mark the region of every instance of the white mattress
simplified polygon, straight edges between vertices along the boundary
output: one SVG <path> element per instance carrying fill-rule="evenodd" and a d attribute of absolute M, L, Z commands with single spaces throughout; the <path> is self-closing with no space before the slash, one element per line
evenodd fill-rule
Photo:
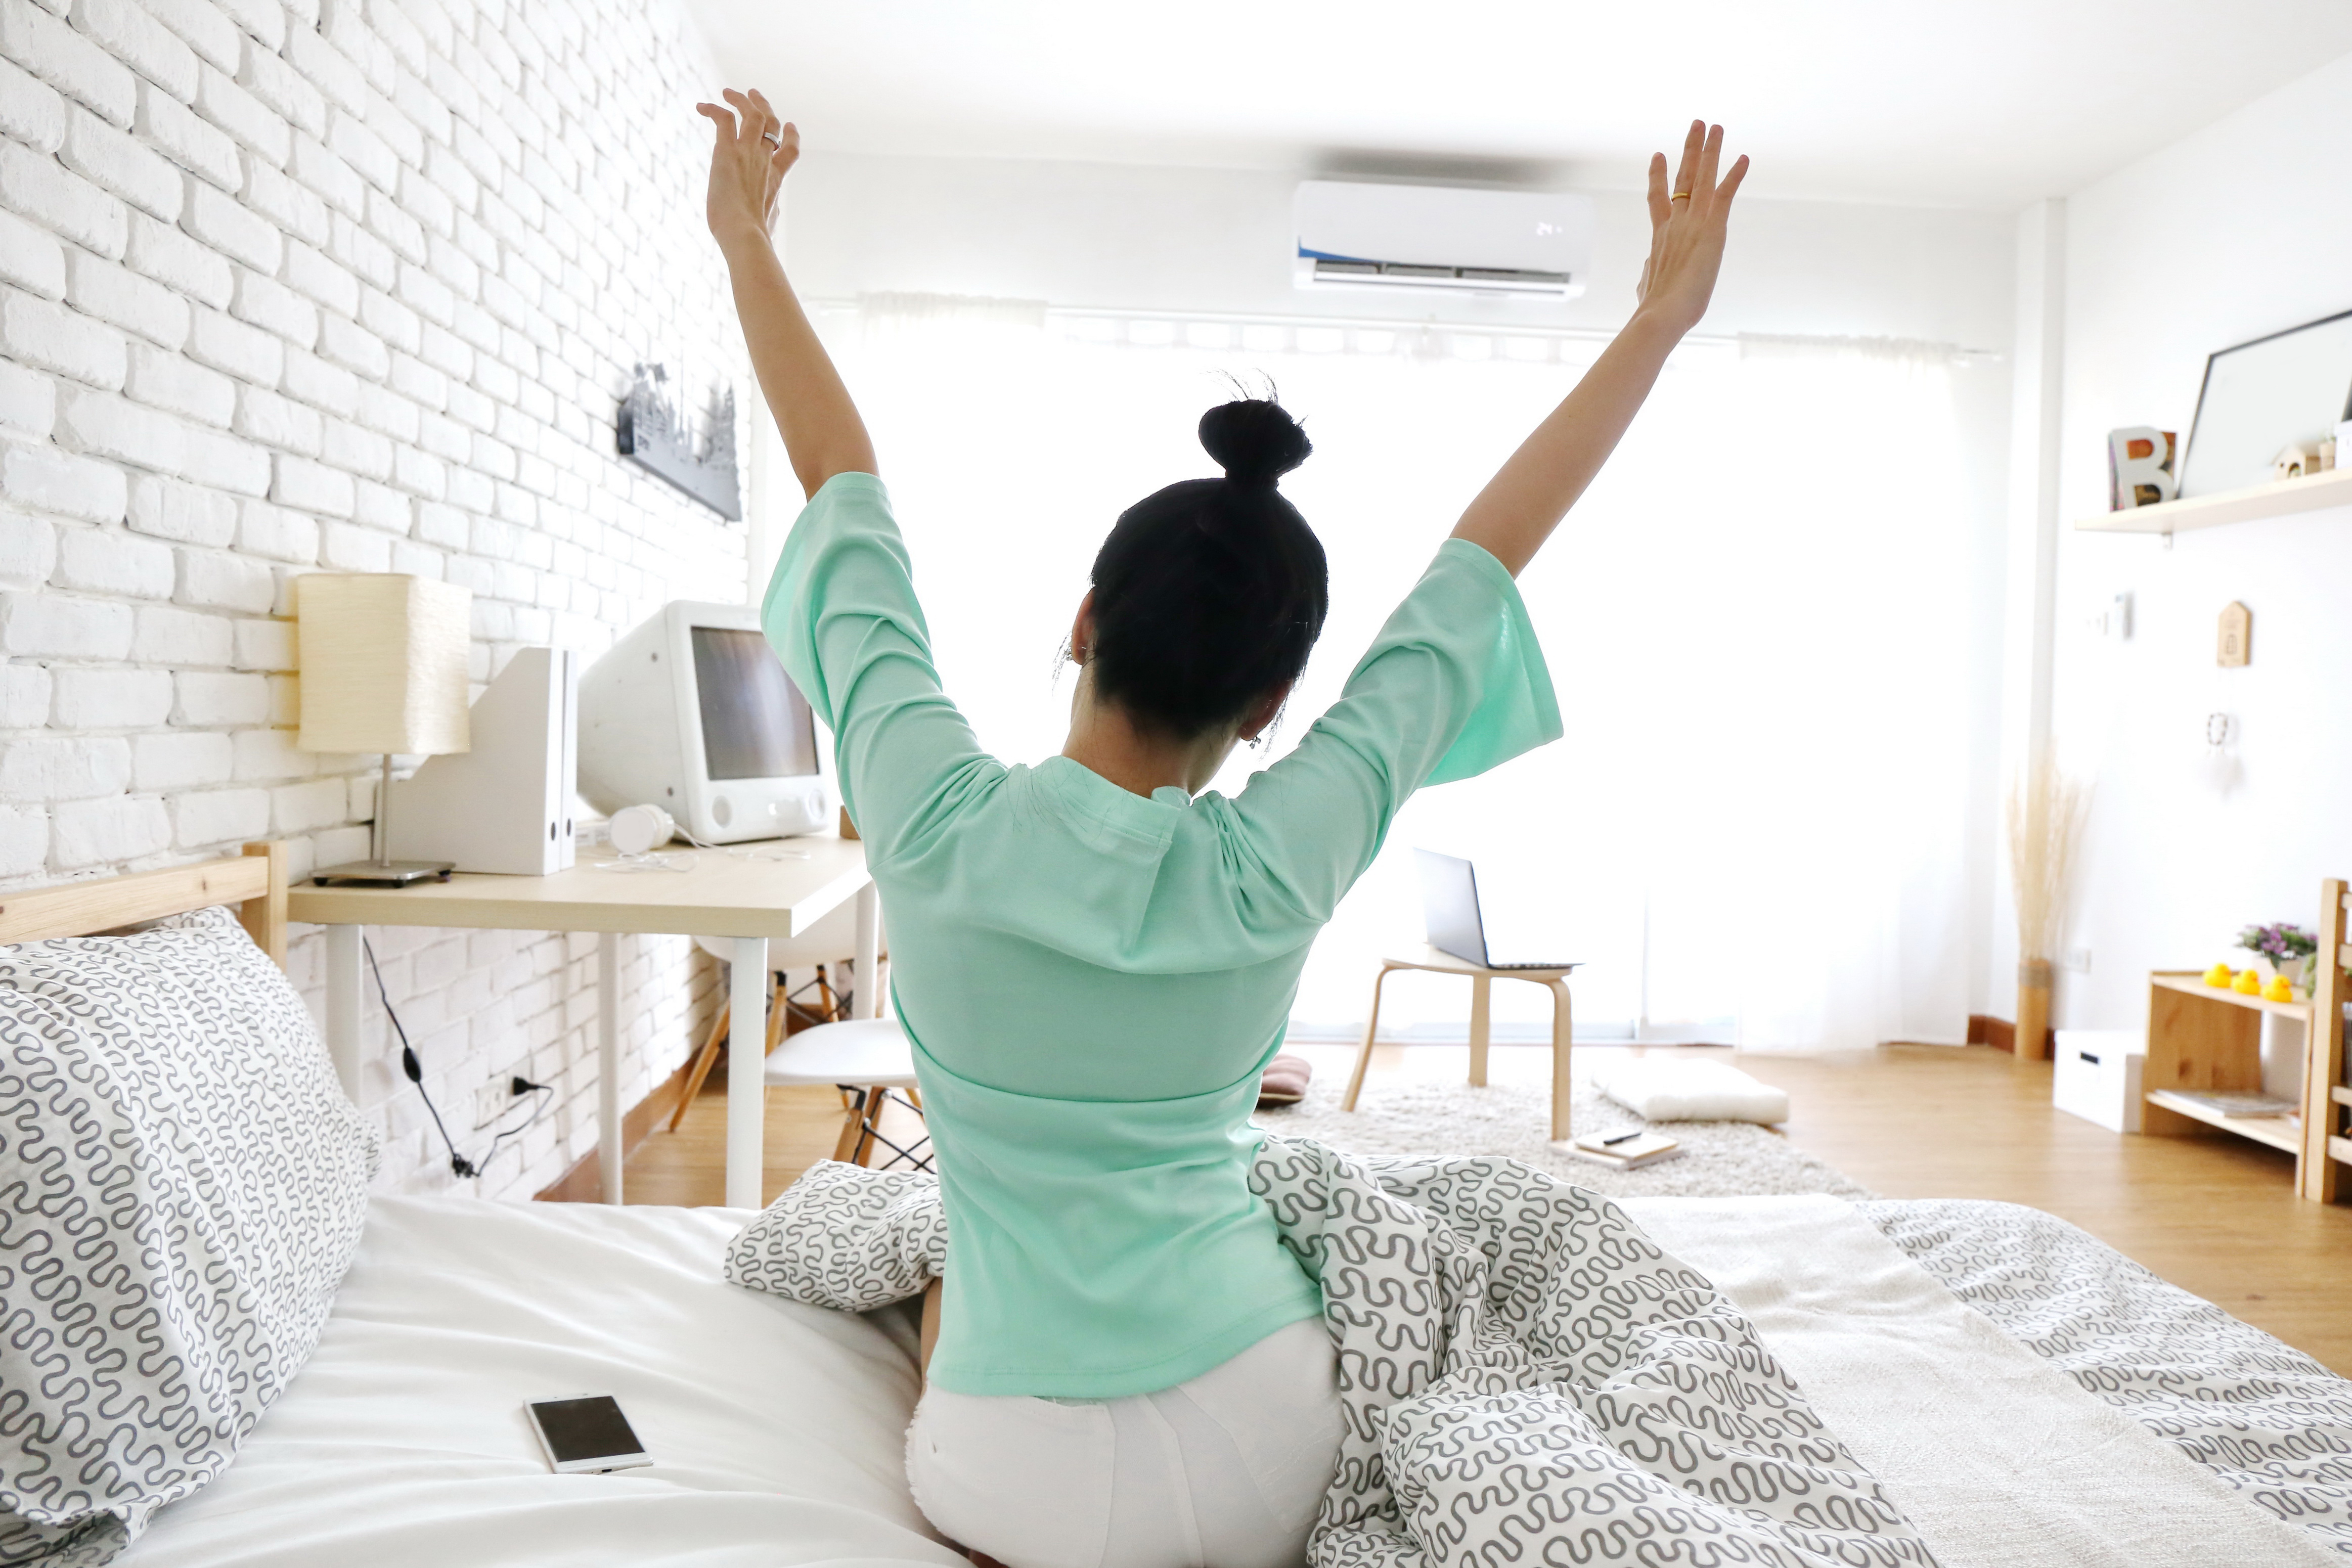
<path fill-rule="evenodd" d="M 127 1568 L 508 1564 L 940 1564 L 963 1568 L 912 1507 L 902 1469 L 902 1437 L 918 1390 L 911 1346 L 873 1320 L 804 1307 L 723 1283 L 718 1264 L 726 1241 L 751 1216 L 738 1211 L 383 1198 L 373 1204 L 363 1241 L 314 1358 L 252 1434 L 229 1470 L 195 1496 L 165 1509 L 118 1563 Z M 530 1400 L 593 1392 L 615 1395 L 657 1463 L 609 1476 L 551 1474 L 521 1411 Z"/>
<path fill-rule="evenodd" d="M 899 1311 L 858 1318 L 723 1283 L 719 1260 L 748 1211 L 384 1198 L 372 1204 L 365 1238 L 315 1355 L 222 1478 L 164 1511 L 118 1563 L 125 1568 L 531 1564 L 929 1564 L 963 1568 L 915 1511 L 902 1472 L 903 1433 L 918 1393 L 911 1320 Z M 1779 1298 L 1816 1274 L 1832 1231 L 1820 1222 L 1758 1250 L 1759 1198 L 1629 1203 L 1629 1208 L 1748 1309 L 1803 1382 L 1829 1398 L 1841 1377 L 1856 1391 L 1831 1421 L 1851 1441 L 1889 1437 L 1878 1463 L 1895 1467 L 1904 1444 L 1932 1455 L 1976 1428 L 1945 1428 L 1898 1392 L 1918 1375 L 1880 1357 L 1856 1372 L 1806 1354 L 1824 1327 L 1850 1331 L 1889 1310 L 1872 1294 L 1791 1316 Z M 2139 1408 L 2131 1413 L 2236 1490 L 2242 1503 L 2207 1484 L 2158 1486 L 2207 1521 L 2249 1509 L 2326 1528 L 2336 1517 L 2330 1475 L 2352 1426 L 2336 1415 L 2346 1385 L 2313 1364 L 2291 1408 L 2263 1403 L 2284 1348 L 2249 1372 L 2200 1319 L 2201 1392 L 2228 1408 L 2230 1453 L 2262 1437 L 2303 1457 L 2290 1465 L 2267 1449 L 2235 1469 Z M 617 1396 L 657 1463 L 603 1477 L 550 1474 L 521 1412 L 526 1401 L 590 1392 Z M 2064 1371 L 2101 1397 L 2143 1359 L 2148 1291 L 2182 1294 L 2148 1279 L 2126 1324 L 2101 1318 L 2066 1342 L 2087 1345 L 2027 1383 L 2064 1383 Z M 2043 1563 L 2052 1528 L 2016 1529 L 1999 1509 L 1938 1515 L 1938 1554 L 1954 1568 Z M 2026 1252 L 1993 1217 L 1945 1213 L 1952 1205 L 1873 1205 L 1882 1228 L 1916 1208 L 1927 1232 L 1974 1236 L 2014 1262 Z M 2025 1306 L 2061 1301 L 2064 1281 L 2028 1270 L 1999 1284 Z M 2104 1249 L 2085 1238 L 2040 1268 L 2074 1281 L 2095 1272 Z M 1995 1471 L 2014 1475 L 2003 1418 L 1975 1423 Z M 2273 1537 L 2245 1562 L 2308 1561 L 2306 1542 Z M 2179 1455 L 2143 1453 L 2126 1466 L 2148 1484 Z M 1982 1346 L 1943 1367 L 1960 1375 L 1991 1354 Z M 1903 1333 L 1916 1338 L 1935 1314 L 1906 1309 Z M 2161 1371 L 2176 1384 L 2189 1351 L 2177 1344 Z M 2011 1330 L 2051 1359 L 2042 1330 Z M 1926 1244 L 1897 1226 L 1892 1235 L 1913 1253 Z M 1842 1267 L 1829 1282 L 1855 1294 Z M 2006 1342 L 2007 1362 L 2034 1357 Z M 2174 1532 L 2193 1543 L 2210 1525 Z M 2091 1353 L 2116 1346 L 2115 1367 Z M 2322 1527 L 2321 1542 L 2352 1549 Z"/>

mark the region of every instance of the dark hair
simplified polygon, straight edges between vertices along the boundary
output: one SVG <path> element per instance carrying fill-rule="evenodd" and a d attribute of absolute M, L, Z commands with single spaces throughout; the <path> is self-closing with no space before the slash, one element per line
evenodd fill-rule
<path fill-rule="evenodd" d="M 1297 423 L 1271 399 L 1240 399 L 1209 409 L 1199 423 L 1199 439 L 1226 476 L 1169 485 L 1124 511 L 1103 544 L 1092 568 L 1095 638 L 1089 663 L 1097 695 L 1116 704 L 1139 727 L 1185 739 L 1243 717 L 1256 700 L 1302 673 L 1328 610 L 1328 569 L 1323 548 L 1300 514 L 1276 491 L 1277 479 L 1304 461 L 1313 448 Z"/>

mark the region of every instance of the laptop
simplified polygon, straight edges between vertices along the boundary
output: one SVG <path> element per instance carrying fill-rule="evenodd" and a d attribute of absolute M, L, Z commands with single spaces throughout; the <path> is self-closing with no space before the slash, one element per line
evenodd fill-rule
<path fill-rule="evenodd" d="M 1494 969 L 1571 969 L 1578 965 L 1562 959 L 1533 957 L 1523 948 L 1514 948 L 1508 940 L 1489 946 L 1477 894 L 1475 870 L 1471 861 L 1417 848 L 1414 852 L 1423 894 L 1427 940 L 1433 947 L 1473 964 Z"/>

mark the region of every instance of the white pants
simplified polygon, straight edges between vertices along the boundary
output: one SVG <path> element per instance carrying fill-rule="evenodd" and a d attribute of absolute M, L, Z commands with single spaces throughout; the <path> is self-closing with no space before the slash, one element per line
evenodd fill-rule
<path fill-rule="evenodd" d="M 931 1523 L 950 1540 L 1013 1568 L 1297 1568 L 1333 1470 L 1342 1430 L 1333 1345 L 1318 1317 L 1287 1325 L 1216 1368 L 1170 1390 L 1103 1401 L 966 1396 L 931 1386 L 919 1402 L 908 1432 L 908 1471 L 916 1501 Z"/>

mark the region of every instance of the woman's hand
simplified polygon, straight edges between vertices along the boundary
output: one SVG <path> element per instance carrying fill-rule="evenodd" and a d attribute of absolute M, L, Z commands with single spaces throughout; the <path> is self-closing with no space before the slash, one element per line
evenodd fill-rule
<path fill-rule="evenodd" d="M 747 94 L 730 89 L 721 93 L 729 108 L 706 102 L 698 104 L 697 111 L 713 121 L 716 133 L 709 177 L 706 220 L 723 251 L 749 241 L 766 241 L 772 230 L 777 197 L 783 177 L 799 157 L 799 137 L 794 126 L 778 120 L 763 95 L 755 89 Z"/>
<path fill-rule="evenodd" d="M 1694 329 L 1706 311 L 1724 253 L 1728 211 L 1749 164 L 1743 154 L 1718 185 L 1716 178 L 1724 136 L 1723 127 L 1693 121 L 1671 189 L 1667 185 L 1665 155 L 1654 154 L 1649 169 L 1648 203 L 1654 227 L 1653 245 L 1638 287 L 1639 313 L 1653 316 L 1680 334 Z"/>
<path fill-rule="evenodd" d="M 1628 323 L 1554 412 L 1526 439 L 1466 509 L 1454 534 L 1489 551 L 1514 577 L 1529 562 L 1607 459 L 1645 399 L 1669 353 L 1705 314 L 1723 256 L 1728 208 L 1748 166 L 1744 155 L 1718 185 L 1715 179 L 1724 132 L 1696 121 L 1689 131 L 1675 185 L 1667 186 L 1664 155 L 1653 158 L 1648 197 L 1654 224 L 1653 246 L 1642 276 L 1639 305 Z"/>

